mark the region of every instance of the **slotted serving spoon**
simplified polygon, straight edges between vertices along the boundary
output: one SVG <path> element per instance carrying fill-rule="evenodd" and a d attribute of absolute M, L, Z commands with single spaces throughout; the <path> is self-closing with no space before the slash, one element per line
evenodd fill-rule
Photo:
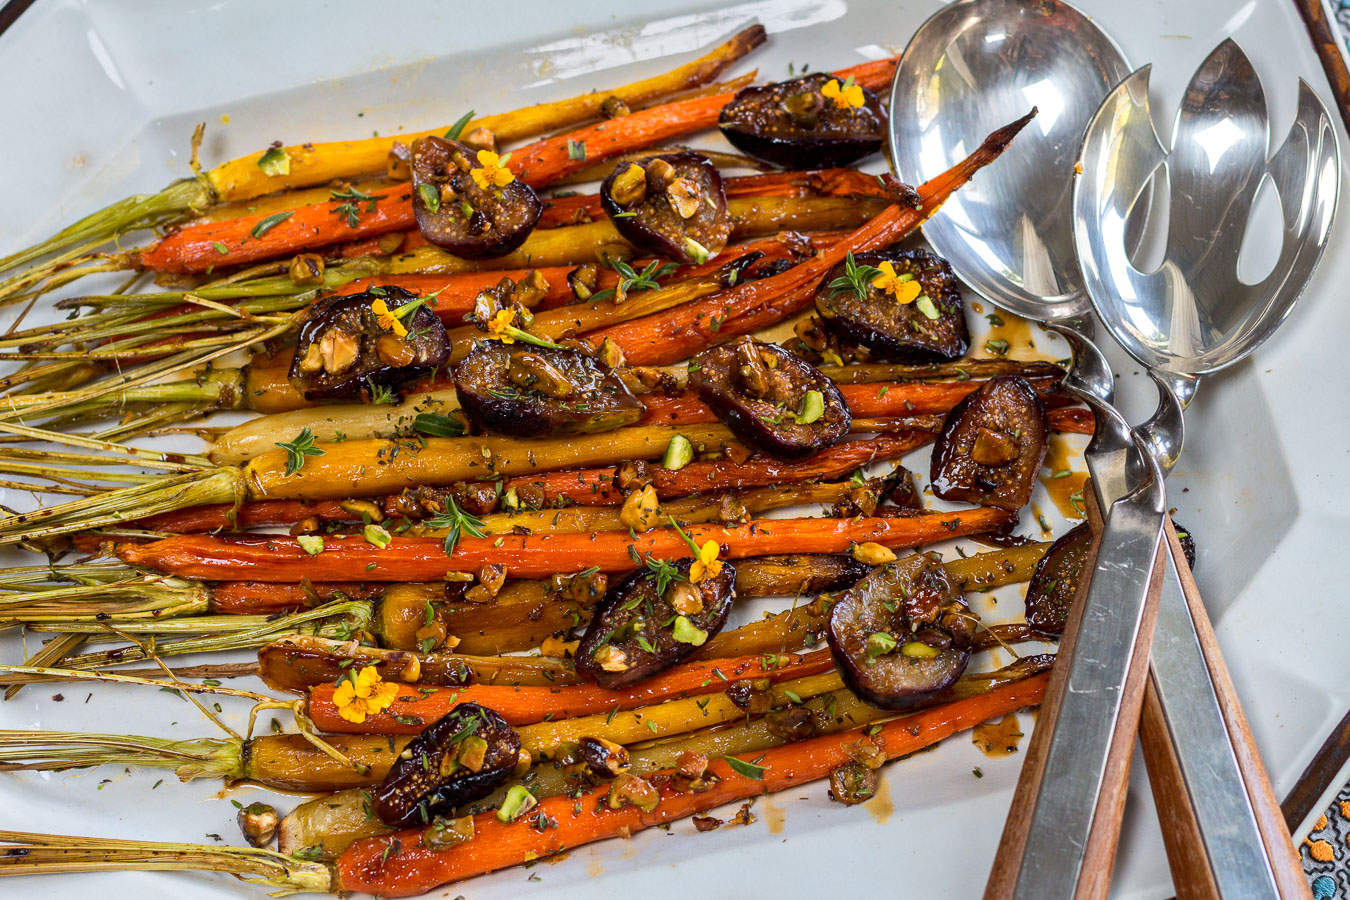
<path fill-rule="evenodd" d="M 1170 149 L 1156 136 L 1148 96 L 1149 67 L 1138 70 L 1111 93 L 1087 129 L 1080 161 L 1083 171 L 1075 186 L 1075 240 L 1088 294 L 1112 335 L 1186 406 L 1193 397 L 1200 377 L 1241 361 L 1274 332 L 1298 300 L 1325 247 L 1339 192 L 1340 157 L 1332 120 L 1311 87 L 1300 79 L 1296 117 L 1284 142 L 1267 159 L 1270 131 L 1263 88 L 1249 59 L 1231 38 L 1218 46 L 1197 70 L 1183 97 Z M 1180 896 L 1309 896 L 1309 890 L 1189 570 L 1177 564 L 1179 547 L 1170 523 L 1152 672 L 1152 693 L 1144 709 L 1144 734 L 1170 738 L 1183 751 L 1173 757 L 1158 751 L 1160 741 L 1145 741 L 1146 755 Z M 1282 228 L 1279 258 L 1266 278 L 1248 285 L 1238 275 L 1238 262 L 1257 191 L 1267 178 L 1279 196 Z M 1142 272 L 1131 261 L 1130 227 L 1144 215 L 1155 216 L 1154 175 L 1167 180 L 1171 196 L 1164 259 L 1154 271 Z M 1164 474 L 1180 459 L 1184 429 L 1149 422 L 1142 429 Z M 1220 742 L 1192 734 L 1206 724 L 1216 703 L 1237 755 L 1231 760 Z M 1245 799 L 1255 813 L 1260 835 L 1234 830 L 1231 823 Z M 1197 849 L 1187 833 L 1197 831 L 1211 860 L 1207 873 L 1185 865 Z M 1243 774 L 1248 794 L 1244 799 L 1225 791 L 1234 761 Z M 1264 872 L 1255 853 L 1263 847 L 1268 854 Z M 1168 820 L 1187 822 L 1185 830 L 1167 828 Z"/>

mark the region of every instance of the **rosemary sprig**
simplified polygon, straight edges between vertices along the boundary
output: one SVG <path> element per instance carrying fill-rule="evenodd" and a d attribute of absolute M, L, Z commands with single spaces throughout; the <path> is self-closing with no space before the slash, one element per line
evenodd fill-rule
<path fill-rule="evenodd" d="M 609 266 L 621 276 L 617 287 L 598 291 L 590 298 L 596 302 L 613 296 L 617 302 L 622 302 L 629 293 L 638 290 L 654 290 L 660 287 L 658 280 L 676 270 L 677 266 L 672 263 L 662 263 L 658 260 L 650 263 L 639 273 L 626 261 L 622 260 L 614 260 Z"/>
<path fill-rule="evenodd" d="M 315 436 L 309 427 L 304 427 L 292 442 L 276 442 L 276 446 L 287 452 L 287 461 L 285 472 L 287 476 L 293 475 L 303 467 L 306 457 L 325 455 L 326 451 L 316 446 Z"/>
<path fill-rule="evenodd" d="M 880 269 L 874 266 L 858 263 L 851 252 L 846 256 L 845 267 L 845 274 L 831 281 L 828 287 L 830 298 L 843 294 L 851 293 L 860 299 L 866 299 L 869 293 L 873 279 L 882 274 Z"/>
<path fill-rule="evenodd" d="M 447 507 L 445 512 L 438 516 L 424 521 L 424 526 L 433 530 L 448 529 L 443 546 L 447 556 L 451 556 L 461 537 L 462 532 L 466 532 L 472 536 L 481 538 L 486 536 L 483 530 L 484 524 L 482 520 L 466 512 L 459 507 L 452 497 L 447 497 L 445 501 Z"/>

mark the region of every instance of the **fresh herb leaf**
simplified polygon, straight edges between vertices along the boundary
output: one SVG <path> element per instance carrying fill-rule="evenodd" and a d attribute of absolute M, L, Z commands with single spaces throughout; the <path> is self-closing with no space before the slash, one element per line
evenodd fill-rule
<path fill-rule="evenodd" d="M 301 469 L 307 456 L 322 456 L 327 452 L 316 446 L 316 440 L 310 428 L 305 427 L 292 442 L 277 442 L 276 446 L 286 451 L 288 455 L 285 471 L 286 476 L 293 475 Z"/>
<path fill-rule="evenodd" d="M 744 777 L 756 780 L 762 780 L 767 767 L 742 760 L 732 756 L 722 756 L 723 760 L 738 774 Z"/>
<path fill-rule="evenodd" d="M 447 556 L 451 556 L 460 539 L 462 532 L 466 532 L 472 536 L 481 538 L 485 537 L 482 520 L 462 510 L 450 496 L 445 499 L 447 510 L 441 515 L 424 521 L 424 526 L 433 529 L 449 529 L 443 544 Z"/>
<path fill-rule="evenodd" d="M 872 281 L 883 273 L 875 266 L 857 263 L 852 253 L 848 253 L 845 262 L 845 274 L 831 281 L 828 287 L 830 298 L 843 294 L 851 293 L 860 299 L 864 299 L 868 297 Z"/>
<path fill-rule="evenodd" d="M 266 217 L 255 225 L 250 232 L 251 236 L 256 239 L 262 237 L 268 232 L 278 225 L 290 218 L 294 215 L 294 211 L 286 211 L 273 214 Z"/>
<path fill-rule="evenodd" d="M 445 134 L 446 138 L 452 140 L 458 140 L 464 129 L 474 116 L 474 110 L 471 109 L 460 117 L 450 128 Z"/>
<path fill-rule="evenodd" d="M 415 432 L 432 436 L 443 437 L 456 437 L 465 435 L 465 429 L 463 423 L 455 417 L 434 413 L 422 413 L 415 416 L 412 425 Z"/>

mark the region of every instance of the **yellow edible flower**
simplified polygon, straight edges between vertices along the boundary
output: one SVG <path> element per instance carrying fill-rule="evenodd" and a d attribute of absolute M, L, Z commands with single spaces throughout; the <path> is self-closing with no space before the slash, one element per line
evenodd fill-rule
<path fill-rule="evenodd" d="M 863 106 L 866 101 L 861 87 L 853 82 L 851 77 L 842 84 L 836 79 L 832 79 L 820 90 L 823 96 L 833 101 L 837 108 L 857 108 Z"/>
<path fill-rule="evenodd" d="M 513 307 L 497 311 L 487 323 L 488 337 L 500 340 L 506 344 L 514 343 L 515 339 L 511 334 L 515 313 Z"/>
<path fill-rule="evenodd" d="M 397 685 L 383 682 L 378 670 L 373 666 L 367 666 L 354 676 L 344 676 L 334 692 L 333 699 L 341 718 L 356 724 L 362 724 L 369 715 L 373 715 L 390 706 L 398 696 Z"/>
<path fill-rule="evenodd" d="M 408 333 L 407 329 L 399 317 L 389 309 L 385 299 L 377 296 L 371 303 L 371 310 L 375 315 L 379 326 L 387 331 L 391 331 L 399 337 L 406 337 Z"/>
<path fill-rule="evenodd" d="M 719 557 L 719 546 L 715 541 L 710 540 L 703 544 L 698 553 L 698 559 L 691 564 L 688 580 L 692 583 L 699 583 L 708 578 L 716 578 L 722 572 L 723 564 Z"/>
<path fill-rule="evenodd" d="M 873 287 L 884 293 L 891 294 L 902 306 L 913 302 L 920 294 L 922 289 L 920 283 L 911 277 L 903 277 L 895 272 L 893 265 L 890 261 L 882 261 L 879 266 L 880 274 L 874 277 L 871 283 Z"/>
<path fill-rule="evenodd" d="M 503 187 L 511 183 L 515 180 L 514 174 L 504 166 L 504 161 L 497 153 L 487 150 L 479 150 L 476 155 L 481 168 L 475 168 L 471 170 L 471 176 L 480 189 L 487 190 L 492 187 Z"/>

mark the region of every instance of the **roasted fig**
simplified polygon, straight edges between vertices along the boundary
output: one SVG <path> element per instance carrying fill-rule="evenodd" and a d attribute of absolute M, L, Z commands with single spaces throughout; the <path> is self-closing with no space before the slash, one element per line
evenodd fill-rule
<path fill-rule="evenodd" d="M 576 671 L 605 689 L 613 689 L 645 680 L 677 664 L 720 631 L 726 621 L 734 599 L 735 569 L 730 563 L 721 563 L 716 575 L 701 563 L 686 559 L 675 561 L 653 560 L 606 591 L 579 645 L 576 654 Z M 695 564 L 704 570 L 702 579 L 691 583 L 689 574 Z"/>
<path fill-rule="evenodd" d="M 486 796 L 509 777 L 519 761 L 521 744 L 518 734 L 498 713 L 474 703 L 463 703 L 425 729 L 404 748 L 383 780 L 373 792 L 373 809 L 378 818 L 387 825 L 399 828 L 429 823 L 436 815 L 452 815 L 457 807 Z"/>
<path fill-rule="evenodd" d="M 1033 571 L 1025 599 L 1027 625 L 1044 635 L 1062 635 L 1086 563 L 1091 544 L 1091 533 L 1086 522 L 1068 531 L 1054 542 Z"/>
<path fill-rule="evenodd" d="M 840 596 L 831 609 L 826 630 L 827 639 L 840 670 L 853 692 L 869 703 L 889 709 L 904 709 L 951 685 L 966 668 L 970 655 L 972 615 L 961 592 L 937 559 L 919 553 L 882 566 Z"/>
<path fill-rule="evenodd" d="M 788 459 L 801 458 L 834 445 L 849 432 L 852 419 L 847 405 L 838 388 L 816 368 L 778 345 L 762 343 L 748 337 L 706 350 L 689 362 L 689 385 L 743 443 L 776 457 Z"/>
<path fill-rule="evenodd" d="M 932 453 L 930 478 L 934 494 L 943 499 L 965 501 L 1016 512 L 1028 502 L 1047 448 L 1048 426 L 1045 409 L 1035 389 L 1021 376 L 1001 376 L 991 379 L 953 408 L 946 418 Z"/>
<path fill-rule="evenodd" d="M 448 359 L 451 345 L 442 321 L 410 291 L 390 286 L 341 297 L 317 308 L 302 325 L 289 375 L 292 386 L 309 400 L 349 399 L 390 389 L 429 373 Z M 414 303 L 420 304 L 412 309 L 404 309 Z"/>
<path fill-rule="evenodd" d="M 925 249 L 893 249 L 850 256 L 832 269 L 817 289 L 814 303 L 826 329 L 847 344 L 862 345 L 876 358 L 916 364 L 952 360 L 963 356 L 970 346 L 962 299 L 956 276 L 946 261 Z"/>
<path fill-rule="evenodd" d="M 719 126 L 729 142 L 746 154 L 785 168 L 802 169 L 844 166 L 880 150 L 884 137 L 887 119 L 877 94 L 848 80 L 842 81 L 823 72 L 771 84 L 743 88 L 721 112 Z"/>
<path fill-rule="evenodd" d="M 454 369 L 454 382 L 461 406 L 475 422 L 488 431 L 522 437 L 557 436 L 602 432 L 633 423 L 645 410 L 616 373 L 595 358 L 576 350 L 521 345 L 509 346 L 497 341 L 481 341 Z"/>
<path fill-rule="evenodd" d="M 715 165 L 703 155 L 690 151 L 683 151 L 619 165 L 602 183 L 600 193 L 602 207 L 620 234 L 639 249 L 685 264 L 700 264 L 717 255 L 725 246 L 731 234 L 731 221 L 721 177 Z"/>
<path fill-rule="evenodd" d="M 518 248 L 525 240 L 542 215 L 543 205 L 531 187 L 517 180 L 499 156 L 491 150 L 473 148 L 461 142 L 434 137 L 425 137 L 413 142 L 412 150 L 413 207 L 419 230 L 427 241 L 463 258 L 478 259 L 502 256 Z"/>

